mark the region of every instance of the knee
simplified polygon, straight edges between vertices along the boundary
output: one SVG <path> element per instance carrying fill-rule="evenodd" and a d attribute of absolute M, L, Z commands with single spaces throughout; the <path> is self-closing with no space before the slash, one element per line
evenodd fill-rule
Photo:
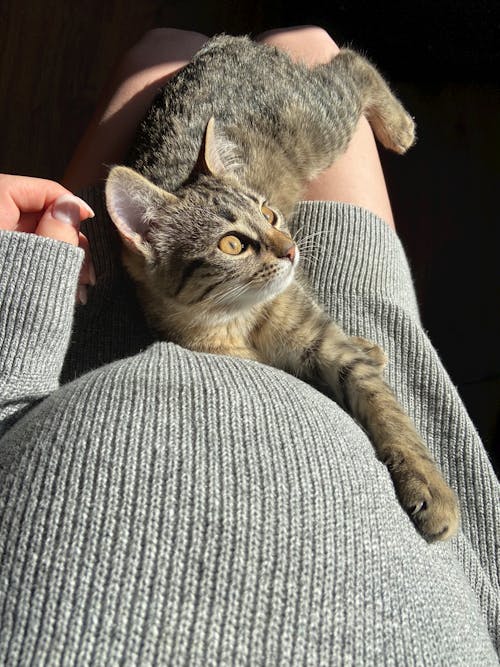
<path fill-rule="evenodd" d="M 138 46 L 151 48 L 160 46 L 164 44 L 174 44 L 179 46 L 185 44 L 205 42 L 209 37 L 195 31 L 164 27 L 158 28 L 153 28 L 145 32 L 136 44 Z"/>
<path fill-rule="evenodd" d="M 340 50 L 337 44 L 326 30 L 320 27 L 312 25 L 305 25 L 288 28 L 283 28 L 270 30 L 263 33 L 257 37 L 257 41 L 267 43 L 275 46 L 289 53 L 293 59 L 303 61 L 310 65 L 319 64 L 323 62 L 327 62 L 337 55 Z"/>
<path fill-rule="evenodd" d="M 162 27 L 148 30 L 131 48 L 124 56 L 122 60 L 127 66 L 134 69 L 145 68 L 164 62 L 171 61 L 185 62 L 189 61 L 208 39 L 206 35 L 193 31 Z"/>
<path fill-rule="evenodd" d="M 308 25 L 306 26 L 301 26 L 297 27 L 297 31 L 300 38 L 303 43 L 314 47 L 320 51 L 332 53 L 332 55 L 336 55 L 340 49 L 329 33 L 323 28 L 312 25 Z"/>

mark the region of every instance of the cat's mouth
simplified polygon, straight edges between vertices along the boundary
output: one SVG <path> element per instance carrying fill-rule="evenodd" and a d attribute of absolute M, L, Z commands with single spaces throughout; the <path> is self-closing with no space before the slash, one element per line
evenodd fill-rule
<path fill-rule="evenodd" d="M 236 311 L 246 310 L 268 301 L 285 291 L 293 280 L 298 259 L 298 249 L 292 258 L 281 258 L 272 266 L 262 270 L 244 283 L 225 287 L 224 291 L 219 292 L 212 301 L 218 305 Z"/>
<path fill-rule="evenodd" d="M 292 260 L 286 260 L 288 264 L 285 269 L 274 277 L 270 279 L 268 283 L 264 285 L 255 293 L 258 300 L 257 303 L 262 303 L 271 299 L 286 290 L 293 280 L 295 271 L 295 267 L 296 259 Z"/>

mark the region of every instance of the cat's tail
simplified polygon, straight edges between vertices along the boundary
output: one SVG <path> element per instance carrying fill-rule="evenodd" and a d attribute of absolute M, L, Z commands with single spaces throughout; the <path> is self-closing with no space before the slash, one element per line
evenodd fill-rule
<path fill-rule="evenodd" d="M 344 82 L 352 82 L 354 91 L 358 95 L 362 113 L 366 116 L 378 140 L 387 148 L 401 154 L 406 152 L 415 141 L 415 124 L 413 119 L 404 108 L 375 67 L 361 55 L 349 49 L 341 49 L 340 53 L 329 63 L 325 65 L 320 65 L 318 69 L 324 68 L 328 70 Z"/>

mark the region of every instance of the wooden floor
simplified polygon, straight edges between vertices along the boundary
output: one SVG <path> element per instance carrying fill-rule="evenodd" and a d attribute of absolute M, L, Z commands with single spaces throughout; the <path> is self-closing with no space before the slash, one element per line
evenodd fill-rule
<path fill-rule="evenodd" d="M 343 3 L 338 7 L 292 9 L 284 0 L 244 2 L 227 5 L 222 2 L 166 2 L 147 0 L 133 3 L 116 0 L 76 2 L 53 0 L 25 2 L 2 0 L 0 23 L 0 171 L 60 179 L 71 154 L 93 110 L 100 91 L 117 58 L 148 29 L 160 26 L 187 28 L 203 32 L 255 33 L 278 25 L 321 24 L 341 43 L 349 41 L 380 65 L 418 121 L 419 143 L 405 158 L 382 154 L 399 231 L 413 268 L 424 323 L 494 458 L 498 457 L 500 388 L 500 327 L 498 315 L 498 254 L 500 246 L 497 202 L 500 185 L 500 91 L 493 83 L 500 64 L 495 28 L 494 3 L 481 3 L 481 16 L 474 14 L 475 3 L 441 2 L 428 17 L 418 6 L 402 18 L 384 5 L 384 14 L 369 3 Z M 418 39 L 412 38 L 411 27 L 420 29 Z"/>

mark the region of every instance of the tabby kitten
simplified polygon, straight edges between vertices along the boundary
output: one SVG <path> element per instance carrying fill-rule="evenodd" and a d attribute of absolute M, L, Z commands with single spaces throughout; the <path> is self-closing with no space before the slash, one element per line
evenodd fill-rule
<path fill-rule="evenodd" d="M 330 63 L 310 69 L 292 62 L 285 53 L 242 37 L 218 36 L 209 41 L 187 66 L 164 86 L 141 126 L 126 166 L 112 168 L 106 186 L 107 208 L 122 238 L 124 263 L 136 283 L 145 312 L 162 337 L 194 350 L 237 356 L 273 365 L 324 387 L 368 431 L 378 456 L 389 467 L 400 502 L 424 537 L 430 541 L 449 538 L 458 526 L 456 498 L 441 476 L 415 428 L 381 375 L 386 359 L 381 349 L 365 339 L 347 336 L 314 301 L 297 270 L 299 250 L 285 223 L 302 193 L 304 185 L 332 163 L 346 148 L 361 115 L 365 114 L 382 144 L 402 154 L 414 141 L 414 124 L 373 66 L 354 51 L 343 50 Z"/>

